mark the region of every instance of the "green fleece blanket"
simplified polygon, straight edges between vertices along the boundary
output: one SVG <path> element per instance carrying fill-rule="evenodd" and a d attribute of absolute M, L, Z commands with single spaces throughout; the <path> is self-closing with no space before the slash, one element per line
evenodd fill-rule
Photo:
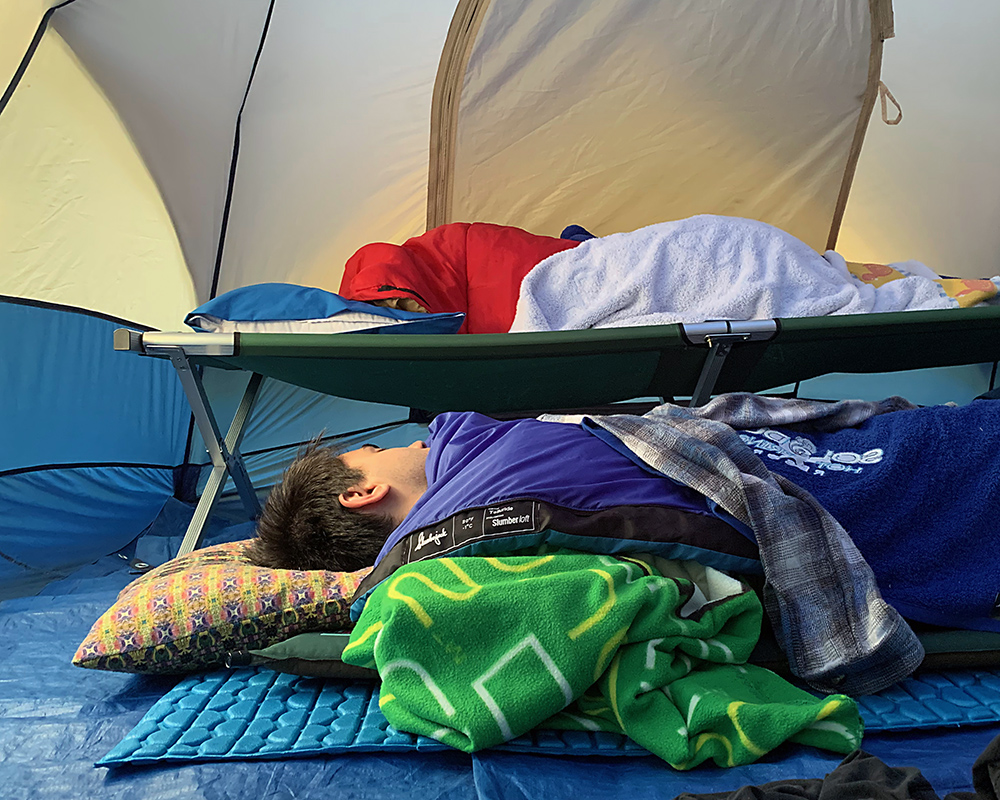
<path fill-rule="evenodd" d="M 404 566 L 372 592 L 342 658 L 345 662 L 377 668 L 382 680 L 380 708 L 395 728 L 435 738 L 464 751 L 475 751 L 513 738 L 538 727 L 622 732 L 678 769 L 688 769 L 710 758 L 722 767 L 749 763 L 788 739 L 845 753 L 859 746 L 863 727 L 854 701 L 840 694 L 818 699 L 767 670 L 744 664 L 759 637 L 761 606 L 755 594 L 741 582 L 692 562 L 563 553 L 533 556 L 441 558 Z"/>

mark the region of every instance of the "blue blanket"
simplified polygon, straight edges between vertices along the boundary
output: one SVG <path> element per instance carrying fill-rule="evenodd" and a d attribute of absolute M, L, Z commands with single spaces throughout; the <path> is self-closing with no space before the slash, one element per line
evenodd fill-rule
<path fill-rule="evenodd" d="M 1000 591 L 1000 527 L 997 523 L 997 509 L 1000 502 L 1000 451 L 996 445 L 1000 426 L 1000 401 L 979 400 L 963 407 L 937 406 L 876 416 L 855 427 L 828 432 L 764 428 L 741 432 L 741 436 L 774 472 L 780 473 L 814 495 L 846 529 L 873 570 L 884 598 L 908 619 L 944 626 L 1000 632 L 996 606 Z"/>

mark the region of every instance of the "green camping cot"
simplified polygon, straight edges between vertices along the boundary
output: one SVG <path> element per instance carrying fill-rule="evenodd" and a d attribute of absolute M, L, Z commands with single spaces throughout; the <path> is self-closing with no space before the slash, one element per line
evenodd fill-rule
<path fill-rule="evenodd" d="M 328 394 L 358 400 L 399 405 L 428 412 L 471 410 L 483 413 L 568 411 L 637 398 L 688 399 L 697 406 L 716 393 L 738 391 L 762 392 L 830 373 L 877 373 L 1000 361 L 1000 306 L 975 308 L 809 318 L 716 322 L 554 332 L 475 335 L 139 332 L 123 328 L 115 331 L 114 349 L 170 359 L 183 385 L 214 466 L 178 554 L 189 552 L 198 546 L 208 518 L 230 474 L 248 512 L 255 518 L 261 509 L 240 455 L 240 442 L 264 377 Z M 243 370 L 252 375 L 228 432 L 223 434 L 199 374 L 204 367 Z"/>

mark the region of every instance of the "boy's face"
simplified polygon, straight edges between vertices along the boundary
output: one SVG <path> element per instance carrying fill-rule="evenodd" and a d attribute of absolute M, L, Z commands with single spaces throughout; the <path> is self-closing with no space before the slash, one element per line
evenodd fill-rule
<path fill-rule="evenodd" d="M 373 483 L 384 483 L 396 489 L 419 496 L 427 491 L 426 462 L 428 451 L 426 444 L 422 441 L 416 441 L 407 447 L 401 447 L 384 449 L 372 444 L 367 444 L 355 450 L 341 454 L 340 458 L 348 467 L 363 472 L 368 480 Z"/>

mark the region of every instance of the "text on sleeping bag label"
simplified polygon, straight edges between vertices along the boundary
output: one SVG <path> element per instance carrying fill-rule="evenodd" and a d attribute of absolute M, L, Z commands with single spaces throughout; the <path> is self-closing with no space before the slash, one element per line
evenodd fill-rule
<path fill-rule="evenodd" d="M 483 510 L 483 531 L 486 535 L 500 533 L 507 534 L 534 530 L 534 503 L 530 501 L 519 501 L 500 504 L 496 506 L 490 506 Z"/>
<path fill-rule="evenodd" d="M 469 542 L 483 538 L 536 531 L 536 503 L 532 500 L 514 500 L 457 514 L 438 524 L 414 532 L 409 538 L 409 560 L 418 560 L 449 552 Z"/>

